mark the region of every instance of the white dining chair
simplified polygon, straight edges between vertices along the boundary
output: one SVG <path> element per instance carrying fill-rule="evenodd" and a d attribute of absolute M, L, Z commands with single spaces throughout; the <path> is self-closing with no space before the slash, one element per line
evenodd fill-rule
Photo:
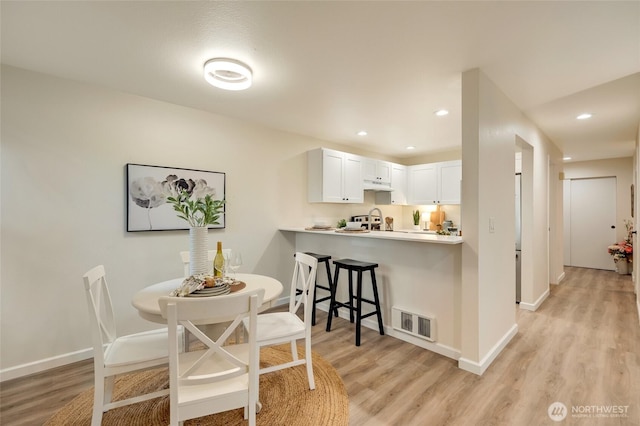
<path fill-rule="evenodd" d="M 147 400 L 168 394 L 168 389 L 113 402 L 112 398 L 115 376 L 126 373 L 160 367 L 166 367 L 169 361 L 168 356 L 168 335 L 167 328 L 117 337 L 115 319 L 109 291 L 107 284 L 104 266 L 100 265 L 88 271 L 83 277 L 86 297 L 88 305 L 94 352 L 94 399 L 92 419 L 92 425 L 97 426 L 101 424 L 103 413 L 111 409 Z"/>
<path fill-rule="evenodd" d="M 184 273 L 185 278 L 190 276 L 190 255 L 189 251 L 181 251 L 180 256 L 183 263 Z M 211 273 L 213 270 L 213 261 L 215 256 L 217 252 L 216 250 L 208 250 L 208 261 L 211 265 Z M 223 249 L 223 256 L 227 259 L 231 253 L 231 249 Z"/>
<path fill-rule="evenodd" d="M 258 315 L 257 336 L 258 347 L 263 347 L 286 343 L 290 343 L 292 357 L 292 361 L 259 369 L 259 374 L 263 374 L 299 365 L 306 364 L 309 386 L 311 390 L 315 389 L 315 384 L 312 365 L 311 338 L 312 316 L 317 264 L 317 258 L 298 251 L 295 255 L 295 266 L 290 291 L 289 308 L 288 312 L 279 312 L 267 313 Z M 297 342 L 300 338 L 305 340 L 305 356 L 302 360 L 298 355 Z M 302 320 L 298 315 L 301 305 L 303 307 Z M 301 290 L 300 294 L 296 296 L 296 289 Z"/>
<path fill-rule="evenodd" d="M 167 319 L 169 330 L 170 424 L 176 426 L 186 420 L 244 407 L 244 417 L 249 420 L 249 426 L 255 425 L 258 399 L 258 374 L 259 362 L 258 349 L 256 341 L 257 313 L 264 297 L 264 288 L 250 292 L 240 292 L 218 297 L 162 297 L 159 301 L 162 316 Z M 180 337 L 177 332 L 180 326 L 184 327 L 203 344 L 206 348 L 187 352 L 179 352 Z M 232 322 L 219 337 L 214 340 L 198 328 L 194 323 L 209 323 L 224 322 L 232 320 Z M 224 342 L 237 327 L 241 327 L 246 323 L 251 331 L 248 342 L 225 346 Z"/>

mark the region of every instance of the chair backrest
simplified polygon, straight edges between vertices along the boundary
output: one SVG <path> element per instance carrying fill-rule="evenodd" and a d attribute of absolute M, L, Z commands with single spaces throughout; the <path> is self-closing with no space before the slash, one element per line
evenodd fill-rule
<path fill-rule="evenodd" d="M 105 270 L 103 265 L 99 265 L 88 271 L 83 277 L 86 297 L 89 310 L 90 323 L 94 350 L 94 358 L 96 363 L 100 364 L 104 364 L 104 351 L 105 345 L 113 342 L 117 337 L 115 319 L 109 291 L 106 280 Z"/>
<path fill-rule="evenodd" d="M 186 277 L 190 276 L 190 251 L 181 251 L 180 256 L 183 263 L 184 271 L 184 276 Z M 208 250 L 208 261 L 211 265 L 211 269 L 214 269 L 212 264 L 215 256 L 217 252 L 216 250 Z M 227 259 L 231 253 L 231 249 L 223 249 L 223 256 Z"/>
<path fill-rule="evenodd" d="M 303 306 L 304 312 L 304 321 L 308 329 L 310 324 L 313 305 L 315 286 L 317 267 L 318 262 L 316 258 L 301 252 L 295 252 L 295 263 L 291 286 L 291 290 L 289 304 L 289 312 L 296 314 L 301 306 Z M 301 293 L 298 298 L 296 296 L 296 289 L 300 289 Z"/>
<path fill-rule="evenodd" d="M 257 398 L 259 358 L 256 338 L 257 330 L 257 313 L 264 297 L 264 288 L 249 292 L 240 292 L 222 296 L 202 297 L 160 297 L 159 302 L 162 316 L 167 319 L 169 331 L 169 351 L 171 411 L 180 411 L 178 397 L 181 387 L 219 382 L 247 374 L 247 388 L 249 403 L 255 406 Z M 205 350 L 180 353 L 180 337 L 178 331 L 180 324 L 206 346 Z M 243 319 L 249 317 L 248 343 L 224 346 L 228 337 L 239 327 L 243 327 Z M 194 324 L 212 324 L 233 321 L 215 341 Z M 210 413 L 223 411 L 213 407 Z M 248 353 L 248 356 L 239 356 Z"/>

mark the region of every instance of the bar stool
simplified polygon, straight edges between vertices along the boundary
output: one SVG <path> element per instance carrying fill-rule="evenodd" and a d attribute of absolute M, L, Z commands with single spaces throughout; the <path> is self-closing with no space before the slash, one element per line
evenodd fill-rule
<path fill-rule="evenodd" d="M 314 300 L 312 312 L 312 325 L 315 326 L 316 324 L 316 303 L 331 299 L 332 290 L 333 284 L 331 280 L 331 272 L 329 262 L 332 256 L 328 255 L 318 254 L 310 252 L 304 252 L 308 255 L 316 258 L 319 264 L 324 263 L 326 267 L 326 271 L 328 283 L 328 287 L 324 286 L 318 285 L 317 278 L 316 274 L 316 279 L 314 295 Z M 327 291 L 330 295 L 317 299 L 317 288 Z M 298 295 L 302 293 L 303 290 L 297 289 L 296 294 Z M 334 314 L 337 318 L 338 312 L 336 307 L 334 310 Z"/>
<path fill-rule="evenodd" d="M 336 310 L 343 307 L 349 309 L 350 313 L 350 322 L 354 323 L 354 311 L 356 322 L 356 332 L 355 345 L 360 347 L 361 333 L 361 320 L 376 314 L 379 328 L 380 335 L 384 335 L 383 325 L 375 275 L 375 269 L 379 264 L 349 259 L 341 259 L 339 260 L 334 260 L 335 272 L 333 283 L 333 290 L 331 295 L 330 310 Z M 335 300 L 336 296 L 339 274 L 340 269 L 346 269 L 349 273 L 349 300 L 346 302 L 339 302 Z M 370 271 L 372 288 L 374 297 L 373 301 L 362 297 L 362 277 L 363 271 Z M 375 306 L 375 310 L 364 315 L 362 313 L 362 302 L 368 303 Z M 353 294 L 353 272 L 357 272 L 357 284 L 356 295 Z M 332 316 L 329 314 L 327 324 L 326 331 L 329 332 L 331 328 Z M 354 298 L 356 302 L 356 306 L 354 308 Z"/>

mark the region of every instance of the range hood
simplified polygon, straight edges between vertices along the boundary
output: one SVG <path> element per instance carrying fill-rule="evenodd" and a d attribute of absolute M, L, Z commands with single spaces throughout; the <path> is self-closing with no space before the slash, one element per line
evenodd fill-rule
<path fill-rule="evenodd" d="M 388 192 L 389 192 L 393 191 L 393 189 L 389 184 L 385 184 L 377 182 L 369 181 L 365 181 L 364 184 L 364 190 L 367 191 Z"/>

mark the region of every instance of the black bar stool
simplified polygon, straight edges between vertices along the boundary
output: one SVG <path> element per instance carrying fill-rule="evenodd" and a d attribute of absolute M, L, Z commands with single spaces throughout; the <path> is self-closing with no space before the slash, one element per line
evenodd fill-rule
<path fill-rule="evenodd" d="M 343 307 L 349 309 L 350 313 L 350 322 L 354 323 L 354 312 L 355 310 L 356 328 L 356 337 L 355 342 L 356 346 L 360 346 L 361 334 L 361 320 L 376 314 L 379 328 L 380 335 L 384 335 L 384 331 L 375 275 L 375 269 L 379 264 L 349 259 L 341 259 L 339 260 L 334 260 L 335 272 L 333 283 L 333 290 L 331 295 L 330 310 L 336 310 Z M 349 301 L 345 302 L 339 302 L 335 300 L 336 296 L 339 274 L 340 269 L 346 269 L 349 273 Z M 372 301 L 362 297 L 362 277 L 363 271 L 370 271 L 374 300 Z M 375 310 L 364 315 L 362 313 L 362 302 L 368 303 L 375 306 Z M 355 297 L 353 294 L 353 280 L 352 273 L 357 271 L 357 287 Z M 328 318 L 326 331 L 329 332 L 331 328 L 332 318 L 332 314 Z M 356 306 L 354 308 L 354 298 L 356 302 Z"/>
<path fill-rule="evenodd" d="M 326 271 L 328 283 L 328 287 L 324 286 L 318 285 L 317 278 L 316 274 L 316 279 L 314 295 L 314 300 L 312 314 L 312 325 L 316 325 L 316 303 L 331 299 L 332 290 L 333 284 L 331 278 L 331 272 L 329 262 L 332 256 L 328 255 L 318 254 L 310 252 L 304 252 L 308 255 L 314 257 L 318 260 L 318 263 L 324 263 L 326 267 Z M 327 291 L 329 295 L 318 299 L 317 296 L 318 292 L 317 291 L 318 288 Z M 302 293 L 303 290 L 297 289 L 296 294 L 298 295 Z M 334 310 L 334 314 L 337 318 L 338 312 L 336 307 Z"/>

